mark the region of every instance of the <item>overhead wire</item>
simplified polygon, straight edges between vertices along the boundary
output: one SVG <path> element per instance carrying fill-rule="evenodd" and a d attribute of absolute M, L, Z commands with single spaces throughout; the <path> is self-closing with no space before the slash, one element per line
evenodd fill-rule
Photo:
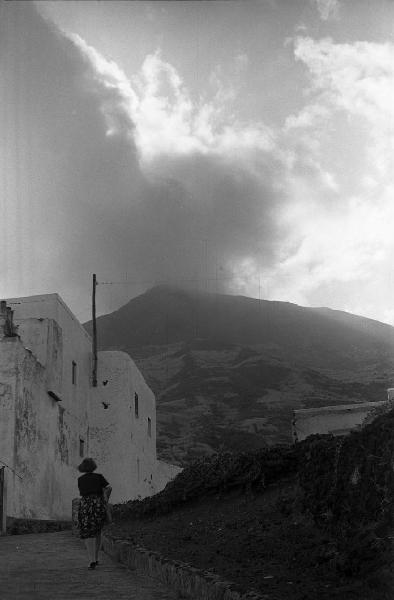
<path fill-rule="evenodd" d="M 229 276 L 218 278 L 214 277 L 200 278 L 183 278 L 163 280 L 142 280 L 138 281 L 134 280 L 114 281 L 97 281 L 97 285 L 147 285 L 156 284 L 156 285 L 173 283 L 180 282 L 201 282 L 212 281 L 231 280 L 235 278 L 234 276 Z"/>

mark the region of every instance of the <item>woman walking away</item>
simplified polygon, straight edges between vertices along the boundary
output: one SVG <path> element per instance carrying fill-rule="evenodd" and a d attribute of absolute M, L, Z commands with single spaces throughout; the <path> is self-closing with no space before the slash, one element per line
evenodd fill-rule
<path fill-rule="evenodd" d="M 107 516 L 107 505 L 112 489 L 106 479 L 101 474 L 93 472 L 98 468 L 95 462 L 92 458 L 85 458 L 77 469 L 84 474 L 78 478 L 78 486 L 81 497 L 78 513 L 78 521 L 80 532 L 80 537 L 84 540 L 88 554 L 89 564 L 89 569 L 94 569 L 98 564 L 98 555 L 101 544 L 101 531 Z"/>

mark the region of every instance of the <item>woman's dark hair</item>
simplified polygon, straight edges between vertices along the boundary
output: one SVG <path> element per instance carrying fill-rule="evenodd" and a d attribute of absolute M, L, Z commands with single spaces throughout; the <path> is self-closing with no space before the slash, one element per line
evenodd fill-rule
<path fill-rule="evenodd" d="M 91 458 L 84 458 L 82 462 L 78 467 L 78 470 L 83 473 L 90 473 L 96 470 L 97 468 L 96 462 Z"/>

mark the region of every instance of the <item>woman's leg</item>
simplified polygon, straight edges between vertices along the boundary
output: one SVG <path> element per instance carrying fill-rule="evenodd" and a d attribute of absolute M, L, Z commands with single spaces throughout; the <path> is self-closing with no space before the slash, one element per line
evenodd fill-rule
<path fill-rule="evenodd" d="M 97 535 L 95 539 L 95 556 L 94 561 L 97 562 L 100 549 L 101 549 L 101 530 Z"/>
<path fill-rule="evenodd" d="M 97 538 L 94 537 L 90 538 L 85 538 L 85 545 L 87 550 L 89 563 L 94 563 L 96 560 L 95 555 L 95 551 L 96 539 Z"/>

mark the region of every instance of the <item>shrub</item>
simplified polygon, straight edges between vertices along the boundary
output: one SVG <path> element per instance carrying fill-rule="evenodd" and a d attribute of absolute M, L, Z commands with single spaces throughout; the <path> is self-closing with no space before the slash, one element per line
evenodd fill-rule
<path fill-rule="evenodd" d="M 219 494 L 237 488 L 245 489 L 256 488 L 262 489 L 267 485 L 296 470 L 296 456 L 293 446 L 276 446 L 245 453 L 223 453 L 199 459 L 179 473 L 162 491 L 155 495 L 141 500 L 135 500 L 114 506 L 114 515 L 118 518 L 126 518 L 165 513 L 170 511 L 180 504 L 189 501 L 211 494 Z"/>

